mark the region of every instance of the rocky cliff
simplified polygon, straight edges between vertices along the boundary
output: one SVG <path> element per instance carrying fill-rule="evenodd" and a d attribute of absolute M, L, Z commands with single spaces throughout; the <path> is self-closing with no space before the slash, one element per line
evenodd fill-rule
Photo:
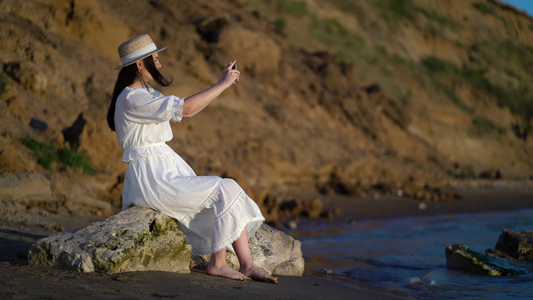
<path fill-rule="evenodd" d="M 174 140 L 168 144 L 200 174 L 234 177 L 259 202 L 269 195 L 332 193 L 360 195 L 376 190 L 383 192 L 445 186 L 451 179 L 480 177 L 526 179 L 533 175 L 532 142 L 533 91 L 528 84 L 533 78 L 533 19 L 523 12 L 497 1 L 471 0 L 447 2 L 426 0 L 396 1 L 237 0 L 229 1 L 97 1 L 3 0 L 0 4 L 0 41 L 2 72 L 0 76 L 0 170 L 2 178 L 2 211 L 25 213 L 31 200 L 51 211 L 65 209 L 80 215 L 107 215 L 119 206 L 122 176 L 126 165 L 120 162 L 121 151 L 114 134 L 106 125 L 105 117 L 119 62 L 117 47 L 121 42 L 142 33 L 149 33 L 158 46 L 169 46 L 160 55 L 163 74 L 173 76 L 174 83 L 162 92 L 186 97 L 215 83 L 222 69 L 229 61 L 237 58 L 242 80 L 196 117 L 173 124 Z M 18 197 L 17 190 L 25 190 L 24 180 L 37 177 L 43 186 Z"/>

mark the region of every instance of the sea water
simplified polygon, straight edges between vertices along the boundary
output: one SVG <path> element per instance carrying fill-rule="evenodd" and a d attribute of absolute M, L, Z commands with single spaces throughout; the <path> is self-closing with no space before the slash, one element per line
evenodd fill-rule
<path fill-rule="evenodd" d="M 533 209 L 502 212 L 487 212 L 471 214 L 442 215 L 426 217 L 409 217 L 385 220 L 344 223 L 301 224 L 298 229 L 288 232 L 302 242 L 302 248 L 306 262 L 306 273 L 326 276 L 333 279 L 352 282 L 359 286 L 364 285 L 376 290 L 387 290 L 393 293 L 407 293 L 416 299 L 533 299 L 533 264 L 529 263 L 525 265 L 529 272 L 525 275 L 503 276 L 484 276 L 446 268 L 445 247 L 454 244 L 462 244 L 481 252 L 494 247 L 503 229 L 524 230 L 533 230 Z"/>

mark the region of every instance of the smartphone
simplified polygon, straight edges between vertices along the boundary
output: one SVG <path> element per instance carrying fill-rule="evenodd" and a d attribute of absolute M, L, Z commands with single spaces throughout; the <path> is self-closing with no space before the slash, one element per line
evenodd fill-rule
<path fill-rule="evenodd" d="M 232 68 L 233 69 L 237 70 L 237 63 L 235 63 Z"/>

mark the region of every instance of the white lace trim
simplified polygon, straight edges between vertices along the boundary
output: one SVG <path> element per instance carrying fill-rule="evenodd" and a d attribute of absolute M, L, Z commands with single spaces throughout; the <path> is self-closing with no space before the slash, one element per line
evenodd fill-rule
<path fill-rule="evenodd" d="M 182 98 L 176 97 L 176 99 L 174 102 L 172 109 L 172 121 L 175 122 L 180 122 L 182 119 L 183 115 L 183 111 L 184 99 L 186 98 Z"/>
<path fill-rule="evenodd" d="M 122 161 L 127 163 L 141 156 L 147 156 L 165 153 L 169 152 L 173 152 L 172 148 L 169 147 L 166 143 L 162 142 L 163 143 L 157 143 L 144 145 L 125 149 L 123 154 Z"/>

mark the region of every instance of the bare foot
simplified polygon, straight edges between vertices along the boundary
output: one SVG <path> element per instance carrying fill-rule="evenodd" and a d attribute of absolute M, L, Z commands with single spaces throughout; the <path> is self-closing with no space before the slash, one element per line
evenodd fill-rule
<path fill-rule="evenodd" d="M 278 282 L 276 277 L 273 277 L 264 271 L 260 268 L 256 266 L 254 266 L 248 269 L 240 269 L 240 272 L 245 275 L 254 280 L 261 281 L 269 283 L 273 283 L 277 284 Z"/>
<path fill-rule="evenodd" d="M 206 270 L 206 273 L 210 275 L 222 277 L 241 281 L 250 280 L 250 278 L 226 264 L 220 267 L 208 266 Z"/>

